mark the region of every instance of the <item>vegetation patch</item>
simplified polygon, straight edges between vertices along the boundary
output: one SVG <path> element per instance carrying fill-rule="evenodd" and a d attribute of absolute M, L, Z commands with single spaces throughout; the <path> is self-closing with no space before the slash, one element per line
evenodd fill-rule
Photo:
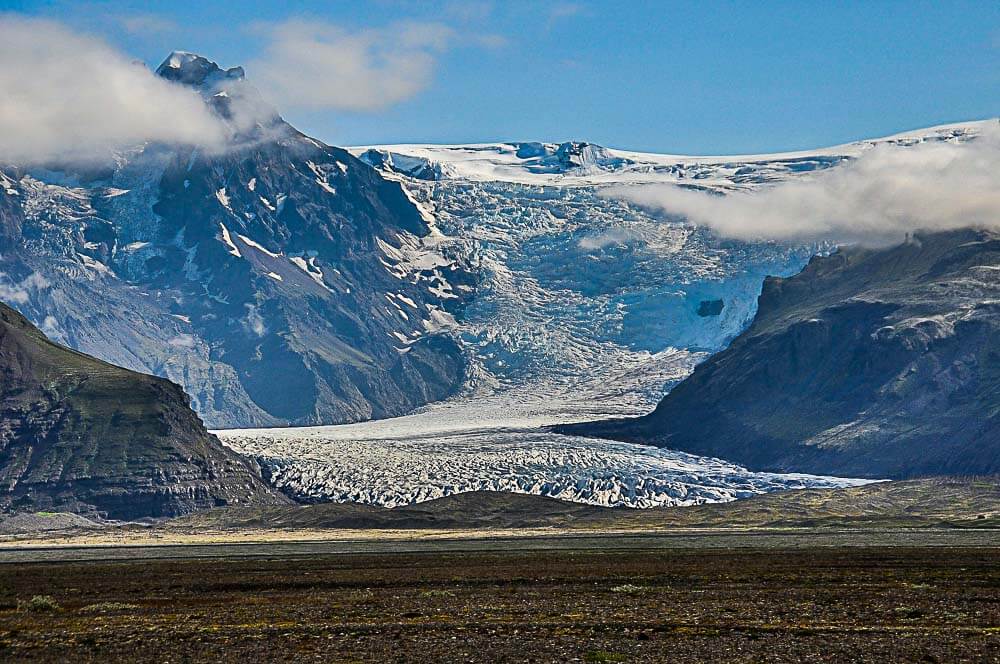
<path fill-rule="evenodd" d="M 19 600 L 17 606 L 19 611 L 24 612 L 48 612 L 57 611 L 61 608 L 54 598 L 48 595 L 36 595 L 28 600 Z"/>

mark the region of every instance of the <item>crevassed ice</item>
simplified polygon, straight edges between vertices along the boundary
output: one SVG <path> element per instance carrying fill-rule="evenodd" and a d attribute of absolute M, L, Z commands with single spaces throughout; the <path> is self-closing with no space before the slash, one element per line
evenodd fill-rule
<path fill-rule="evenodd" d="M 722 348 L 751 321 L 764 276 L 794 274 L 821 247 L 722 241 L 706 231 L 601 195 L 601 185 L 682 177 L 687 184 L 724 191 L 764 186 L 783 178 L 809 177 L 812 169 L 833 168 L 873 144 L 820 151 L 811 162 L 805 153 L 769 158 L 672 159 L 621 152 L 622 170 L 591 168 L 576 172 L 526 172 L 503 146 L 392 146 L 395 153 L 434 160 L 448 176 L 432 182 L 390 173 L 405 182 L 407 194 L 432 218 L 435 233 L 411 247 L 382 251 L 402 280 L 425 261 L 444 276 L 426 285 L 454 296 L 459 292 L 447 285 L 448 260 L 475 265 L 482 279 L 458 315 L 425 333 L 446 329 L 457 336 L 471 363 L 464 391 L 453 399 L 402 418 L 334 427 L 219 432 L 225 443 L 262 461 L 277 486 L 299 497 L 394 506 L 472 490 L 499 490 L 538 494 L 600 505 L 642 507 L 724 501 L 780 489 L 856 485 L 863 480 L 751 472 L 728 462 L 643 446 L 551 434 L 545 427 L 558 423 L 644 414 L 706 354 Z M 962 138 L 965 127 L 935 129 L 934 140 Z M 902 144 L 917 138 L 893 137 Z"/>

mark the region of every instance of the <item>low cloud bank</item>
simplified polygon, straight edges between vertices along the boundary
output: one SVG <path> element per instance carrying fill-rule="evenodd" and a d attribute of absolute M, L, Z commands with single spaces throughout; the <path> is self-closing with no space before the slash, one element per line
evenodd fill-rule
<path fill-rule="evenodd" d="M 611 188 L 604 195 L 626 199 L 647 207 L 684 217 L 691 222 L 708 227 L 721 236 L 744 240 L 825 241 L 882 245 L 899 241 L 909 232 L 947 230 L 968 227 L 1000 228 L 1000 127 L 992 127 L 975 139 L 964 143 L 930 142 L 909 147 L 877 146 L 852 162 L 805 179 L 783 183 L 750 193 L 735 193 L 723 196 L 699 192 L 668 185 Z"/>
<path fill-rule="evenodd" d="M 141 64 L 133 62 L 97 38 L 76 34 L 58 23 L 0 14 L 0 162 L 24 164 L 81 161 L 106 157 L 110 151 L 154 141 L 212 146 L 225 142 L 228 131 L 222 121 L 212 113 L 195 91 L 164 81 Z"/>

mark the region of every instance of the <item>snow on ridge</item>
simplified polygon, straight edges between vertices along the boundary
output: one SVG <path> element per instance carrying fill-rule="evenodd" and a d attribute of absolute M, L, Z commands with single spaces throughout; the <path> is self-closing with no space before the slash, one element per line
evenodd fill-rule
<path fill-rule="evenodd" d="M 238 258 L 243 257 L 239 249 L 232 240 L 230 233 L 226 226 L 220 222 L 221 235 L 222 241 L 228 248 L 228 253 Z"/>
<path fill-rule="evenodd" d="M 225 186 L 216 191 L 215 195 L 217 199 L 228 211 L 232 212 L 232 210 L 229 197 L 228 197 Z"/>
<path fill-rule="evenodd" d="M 760 166 L 770 164 L 772 170 L 780 174 L 788 171 L 789 162 L 814 158 L 825 160 L 840 158 L 855 158 L 875 145 L 891 143 L 904 145 L 929 140 L 952 140 L 976 136 L 998 119 L 991 119 L 942 125 L 824 148 L 764 154 L 724 155 L 685 155 L 652 153 L 593 146 L 620 163 L 603 167 L 585 163 L 547 170 L 530 167 L 536 157 L 518 156 L 525 143 L 437 144 L 396 144 L 347 148 L 357 157 L 371 150 L 375 150 L 446 166 L 442 171 L 442 178 L 483 182 L 506 182 L 531 185 L 580 186 L 687 182 L 699 186 L 732 188 L 746 182 L 733 182 L 739 165 L 754 164 Z M 537 144 L 548 151 L 560 147 L 555 144 Z"/>
<path fill-rule="evenodd" d="M 241 234 L 237 234 L 237 237 L 245 244 L 273 258 L 281 257 L 281 254 L 272 252 L 253 240 L 246 236 Z"/>

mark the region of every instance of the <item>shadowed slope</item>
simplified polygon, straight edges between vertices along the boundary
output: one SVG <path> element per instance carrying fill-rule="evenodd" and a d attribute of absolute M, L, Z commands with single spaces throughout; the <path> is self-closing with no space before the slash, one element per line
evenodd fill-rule
<path fill-rule="evenodd" d="M 16 311 L 0 303 L 0 504 L 9 508 L 99 512 L 118 519 L 177 515 L 196 509 L 236 503 L 265 504 L 285 502 L 260 480 L 258 467 L 222 446 L 204 427 L 180 387 L 168 381 L 122 369 L 53 343 Z"/>
<path fill-rule="evenodd" d="M 793 471 L 869 478 L 901 478 L 947 474 L 978 475 L 1000 472 L 1000 236 L 991 232 L 970 230 L 917 236 L 902 245 L 886 249 L 849 248 L 813 260 L 798 276 L 766 279 L 754 323 L 727 348 L 702 364 L 646 417 L 563 427 L 559 431 L 646 443 L 726 459 L 758 470 Z"/>

